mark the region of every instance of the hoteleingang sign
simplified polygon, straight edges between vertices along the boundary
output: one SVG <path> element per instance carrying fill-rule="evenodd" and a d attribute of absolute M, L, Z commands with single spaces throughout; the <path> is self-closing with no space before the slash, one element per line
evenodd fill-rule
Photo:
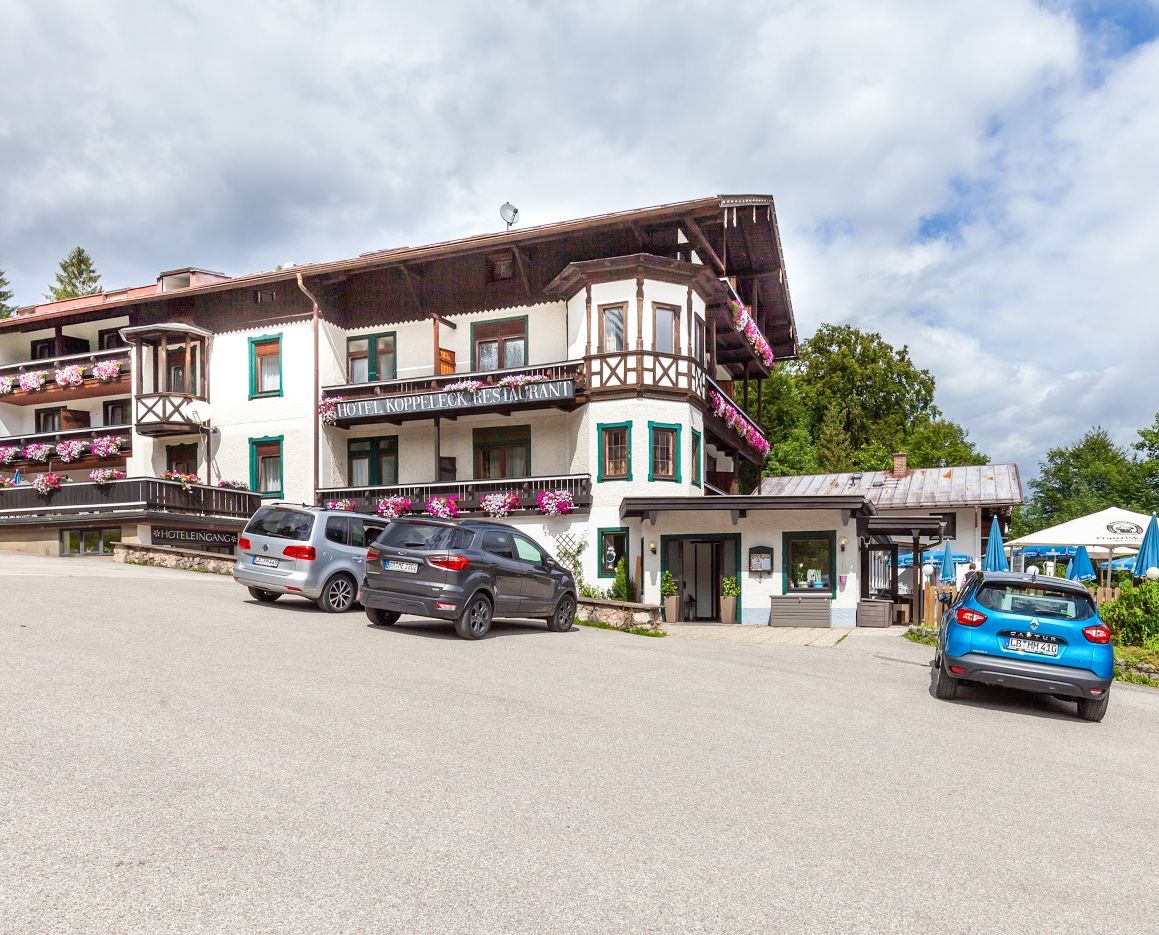
<path fill-rule="evenodd" d="M 222 546 L 235 547 L 238 539 L 237 533 L 225 531 L 194 528 L 168 527 L 153 526 L 151 532 L 152 545 L 203 546 Z"/>
<path fill-rule="evenodd" d="M 510 405 L 514 406 L 538 403 L 566 402 L 575 399 L 575 384 L 573 379 L 561 379 L 510 387 L 490 386 L 472 390 L 457 390 L 337 402 L 336 407 L 336 418 L 340 421 L 374 418 L 385 418 L 490 408 Z"/>

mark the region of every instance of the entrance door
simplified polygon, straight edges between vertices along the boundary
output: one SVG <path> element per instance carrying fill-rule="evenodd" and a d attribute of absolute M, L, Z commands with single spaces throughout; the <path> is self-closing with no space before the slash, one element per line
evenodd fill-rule
<path fill-rule="evenodd" d="M 716 542 L 694 542 L 693 547 L 693 568 L 690 576 L 694 586 L 693 599 L 693 620 L 718 620 L 717 598 L 719 589 L 719 554 L 720 544 Z"/>

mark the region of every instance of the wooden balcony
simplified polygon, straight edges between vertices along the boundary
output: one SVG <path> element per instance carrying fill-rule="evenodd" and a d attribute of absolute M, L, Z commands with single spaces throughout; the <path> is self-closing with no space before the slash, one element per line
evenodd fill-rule
<path fill-rule="evenodd" d="M 701 363 L 693 357 L 642 350 L 593 354 L 587 359 L 589 392 L 593 396 L 659 396 L 704 399 L 706 374 Z"/>
<path fill-rule="evenodd" d="M 706 378 L 705 409 L 704 420 L 705 430 L 713 437 L 715 445 L 728 451 L 735 452 L 753 463 L 762 463 L 766 454 L 750 439 L 758 436 L 768 442 L 763 427 L 754 419 L 718 384 L 710 378 Z M 716 415 L 714 408 L 714 398 L 718 395 L 736 411 L 737 424 L 730 424 L 729 419 Z"/>
<path fill-rule="evenodd" d="M 480 501 L 487 494 L 512 492 L 520 498 L 523 508 L 512 515 L 538 514 L 537 497 L 542 490 L 565 490 L 572 495 L 575 505 L 572 514 L 588 514 L 591 504 L 591 475 L 581 474 L 489 480 L 471 480 L 437 483 L 356 488 L 350 487 L 323 488 L 318 491 L 318 502 L 321 506 L 331 501 L 352 500 L 359 511 L 374 513 L 380 499 L 400 495 L 411 499 L 411 513 L 422 513 L 426 502 L 431 496 L 456 497 L 461 512 L 481 512 Z"/>
<path fill-rule="evenodd" d="M 71 483 L 45 496 L 30 486 L 0 489 L 0 525 L 34 524 L 57 520 L 85 521 L 92 519 L 106 521 L 124 521 L 136 519 L 162 521 L 168 518 L 206 517 L 245 520 L 260 507 L 263 498 L 257 493 L 197 485 L 184 489 L 180 483 L 152 478 L 130 478 L 101 485 L 90 483 Z"/>
<path fill-rule="evenodd" d="M 705 471 L 705 493 L 713 495 L 739 495 L 739 481 L 737 473 L 729 472 Z"/>
<path fill-rule="evenodd" d="M 139 394 L 136 399 L 135 419 L 136 429 L 140 434 L 152 437 L 192 434 L 200 431 L 202 423 L 197 417 L 197 404 L 206 402 L 205 397 L 197 394 L 161 392 Z"/>
<path fill-rule="evenodd" d="M 80 428 L 55 432 L 0 437 L 0 471 L 12 472 L 19 468 L 24 474 L 31 472 L 86 470 L 98 467 L 124 467 L 126 456 L 131 454 L 132 436 L 132 427 L 127 425 Z M 64 462 L 55 448 L 63 442 L 77 441 L 89 447 L 96 438 L 117 437 L 121 439 L 118 455 L 108 458 L 100 458 L 88 451 L 71 461 Z M 47 461 L 33 458 L 26 458 L 21 453 L 9 458 L 7 449 L 17 448 L 22 451 L 33 445 L 47 445 L 53 450 Z"/>
<path fill-rule="evenodd" d="M 323 388 L 323 398 L 335 402 L 335 425 L 340 427 L 375 422 L 400 423 L 404 421 L 479 413 L 501 413 L 540 408 L 571 409 L 580 403 L 584 388 L 582 360 L 500 370 L 430 375 L 406 379 L 332 386 Z"/>
<path fill-rule="evenodd" d="M 131 390 L 131 365 L 129 348 L 120 348 L 111 350 L 75 354 L 0 366 L 0 403 L 28 406 L 50 406 L 67 401 L 129 394 Z M 119 363 L 120 371 L 116 377 L 102 380 L 93 375 L 94 364 Z M 36 390 L 20 388 L 20 376 L 38 372 L 44 375 L 43 388 Z M 56 373 L 74 367 L 80 368 L 81 381 L 78 385 L 57 383 Z M 10 380 L 13 386 L 10 392 L 3 392 Z"/>

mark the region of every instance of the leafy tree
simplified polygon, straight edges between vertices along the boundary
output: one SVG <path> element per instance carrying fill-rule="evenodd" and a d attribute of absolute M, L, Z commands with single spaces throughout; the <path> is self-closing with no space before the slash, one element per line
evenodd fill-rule
<path fill-rule="evenodd" d="M 906 451 L 913 468 L 986 463 L 988 458 L 976 449 L 962 426 L 943 418 L 933 402 L 935 383 L 932 374 L 913 365 L 906 348 L 896 349 L 877 334 L 866 333 L 850 326 L 823 325 L 815 336 L 802 344 L 800 360 L 779 365 L 762 387 L 761 404 L 757 413 L 755 384 L 750 386 L 747 404 L 763 424 L 773 446 L 762 468 L 767 476 L 813 473 L 838 469 L 835 465 L 866 471 L 889 469 L 894 451 Z M 757 471 L 742 468 L 742 487 L 747 490 L 755 486 Z"/>
<path fill-rule="evenodd" d="M 848 434 L 845 429 L 845 416 L 841 408 L 837 403 L 832 403 L 826 412 L 822 421 L 816 442 L 816 459 L 821 472 L 838 473 L 850 471 L 854 466 L 854 451 Z"/>
<path fill-rule="evenodd" d="M 16 311 L 16 306 L 13 302 L 13 292 L 9 289 L 10 284 L 6 276 L 6 271 L 0 267 L 0 319 L 8 317 Z"/>
<path fill-rule="evenodd" d="M 616 566 L 614 579 L 608 594 L 612 600 L 631 602 L 635 600 L 635 591 L 633 583 L 628 573 L 626 558 L 621 557 Z"/>
<path fill-rule="evenodd" d="M 1076 443 L 1068 447 L 1050 448 L 1040 464 L 1040 476 L 1029 483 L 1030 497 L 1015 514 L 1012 533 L 1016 536 L 1061 523 L 1113 506 L 1149 513 L 1154 507 L 1153 495 L 1146 482 L 1144 463 L 1130 457 L 1125 449 L 1115 444 L 1106 431 L 1097 427 L 1091 429 Z"/>
<path fill-rule="evenodd" d="M 94 294 L 104 291 L 100 285 L 100 276 L 96 269 L 92 259 L 83 248 L 78 246 L 71 251 L 60 263 L 55 278 L 55 285 L 51 285 L 45 297 L 51 300 L 56 301 Z"/>
<path fill-rule="evenodd" d="M 1151 425 L 1139 430 L 1140 441 L 1136 442 L 1133 447 L 1139 454 L 1141 460 L 1140 469 L 1142 480 L 1150 492 L 1150 501 L 1153 509 L 1159 506 L 1159 412 Z"/>
<path fill-rule="evenodd" d="M 933 404 L 935 381 L 929 371 L 917 368 L 910 358 L 907 346 L 897 350 L 876 333 L 867 333 L 848 325 L 822 325 L 813 336 L 802 345 L 799 360 L 789 365 L 799 379 L 799 392 L 809 410 L 810 421 L 818 430 L 832 406 L 838 406 L 843 416 L 844 428 L 854 450 L 874 440 L 890 446 L 904 436 L 906 428 L 925 418 L 937 418 L 941 414 Z"/>
<path fill-rule="evenodd" d="M 989 459 L 968 440 L 968 431 L 952 421 L 939 418 L 919 420 L 906 435 L 903 446 L 908 455 L 909 464 L 914 467 L 939 467 L 987 464 Z"/>

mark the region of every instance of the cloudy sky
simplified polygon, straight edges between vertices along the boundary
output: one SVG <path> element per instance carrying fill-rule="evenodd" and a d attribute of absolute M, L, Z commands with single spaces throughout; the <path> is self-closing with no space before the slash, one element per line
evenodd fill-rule
<path fill-rule="evenodd" d="M 938 402 L 996 460 L 1017 460 L 1029 474 L 1044 450 L 1100 423 L 1126 443 L 1159 407 L 1159 0 L 942 0 L 629 2 L 389 4 L 370 0 L 0 0 L 0 260 L 22 305 L 39 300 L 61 256 L 78 243 L 92 252 L 107 288 L 149 282 L 162 269 L 195 264 L 235 274 L 497 229 L 497 206 L 509 198 L 531 224 L 724 192 L 771 192 L 777 200 L 796 313 L 806 336 L 821 322 L 851 322 L 904 344 L 938 378 Z"/>

